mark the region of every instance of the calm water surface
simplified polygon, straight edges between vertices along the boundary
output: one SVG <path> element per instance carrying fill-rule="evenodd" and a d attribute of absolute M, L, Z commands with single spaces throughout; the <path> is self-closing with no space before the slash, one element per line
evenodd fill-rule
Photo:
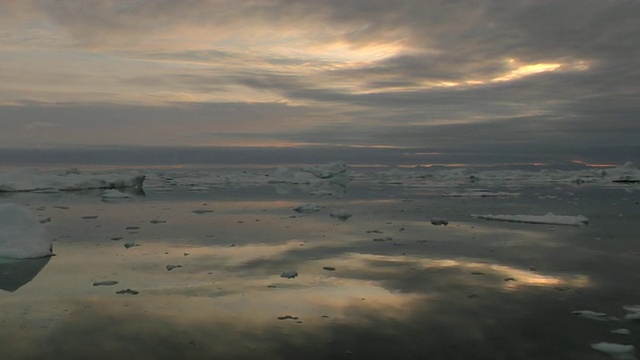
<path fill-rule="evenodd" d="M 487 190 L 520 192 L 519 198 L 446 198 L 442 194 L 456 189 L 434 188 L 361 182 L 329 186 L 322 197 L 311 195 L 308 186 L 283 184 L 205 187 L 173 181 L 170 176 L 150 175 L 143 192 L 128 200 L 104 202 L 98 192 L 5 195 L 0 201 L 27 205 L 41 218 L 52 218 L 43 225 L 54 240 L 54 258 L 24 261 L 5 267 L 0 294 L 0 359 L 462 359 L 605 359 L 589 345 L 603 341 L 640 346 L 640 323 L 594 321 L 571 314 L 576 310 L 591 310 L 623 317 L 622 306 L 640 303 L 640 209 L 638 192 L 625 188 L 595 188 L 587 186 L 527 187 Z M 581 227 L 511 223 L 474 219 L 471 214 L 541 214 L 586 215 L 591 224 Z M 302 215 L 292 209 L 308 201 L 320 205 L 320 211 Z M 353 215 L 345 222 L 328 215 L 339 209 Z M 450 220 L 448 226 L 433 226 L 429 220 L 435 216 Z M 283 270 L 296 270 L 300 276 L 290 279 L 279 276 Z M 615 335 L 609 331 L 621 327 L 631 330 L 631 335 Z M 115 285 L 93 286 L 100 281 L 118 281 Z M 138 294 L 117 294 L 129 288 Z"/>

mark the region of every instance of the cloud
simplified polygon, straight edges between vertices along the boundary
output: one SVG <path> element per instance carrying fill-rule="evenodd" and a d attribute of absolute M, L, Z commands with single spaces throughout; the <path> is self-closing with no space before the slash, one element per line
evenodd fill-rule
<path fill-rule="evenodd" d="M 105 113 L 105 103 L 148 127 L 159 122 L 152 107 L 189 120 L 199 134 L 237 134 L 249 142 L 252 130 L 284 141 L 332 143 L 339 138 L 356 142 L 393 145 L 404 142 L 405 130 L 426 136 L 437 133 L 440 138 L 463 139 L 461 127 L 486 129 L 488 143 L 494 139 L 536 139 L 541 144 L 554 138 L 523 133 L 521 119 L 536 119 L 538 134 L 545 125 L 547 134 L 573 129 L 581 144 L 596 140 L 587 127 L 603 131 L 602 119 L 612 119 L 608 139 L 633 128 L 638 113 L 639 49 L 632 41 L 640 36 L 640 29 L 635 24 L 640 5 L 632 1 L 603 1 L 580 4 L 549 1 L 364 1 L 302 1 L 280 0 L 241 2 L 217 0 L 159 1 L 151 3 L 130 0 L 38 1 L 2 4 L 4 17 L 17 19 L 3 24 L 0 52 L 3 86 L 0 92 L 0 104 L 39 104 L 48 103 L 97 105 L 92 114 Z M 154 132 L 170 143 L 179 144 L 189 135 L 170 126 L 157 128 Z M 87 113 L 74 105 L 65 110 L 72 119 Z M 216 121 L 204 122 L 204 104 L 208 104 Z M 224 110 L 229 103 L 238 105 L 238 120 Z M 131 137 L 112 136 L 120 144 Z M 249 123 L 247 116 L 264 119 Z M 109 119 L 97 127 L 108 129 Z M 250 124 L 244 130 L 238 130 L 239 124 Z"/>

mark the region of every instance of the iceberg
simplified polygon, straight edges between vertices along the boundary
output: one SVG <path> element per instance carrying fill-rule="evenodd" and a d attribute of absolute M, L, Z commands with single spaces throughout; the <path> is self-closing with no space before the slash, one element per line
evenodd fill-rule
<path fill-rule="evenodd" d="M 545 215 L 496 215 L 490 214 L 484 215 L 472 214 L 471 216 L 479 219 L 492 220 L 511 222 L 516 222 L 536 224 L 567 225 L 572 226 L 581 226 L 589 223 L 589 219 L 582 215 L 573 216 L 567 215 L 556 215 L 550 212 Z"/>
<path fill-rule="evenodd" d="M 19 259 L 23 259 L 44 257 L 52 255 L 52 240 L 46 237 L 44 230 L 37 217 L 30 212 L 26 207 L 11 203 L 0 204 L 0 258 Z"/>

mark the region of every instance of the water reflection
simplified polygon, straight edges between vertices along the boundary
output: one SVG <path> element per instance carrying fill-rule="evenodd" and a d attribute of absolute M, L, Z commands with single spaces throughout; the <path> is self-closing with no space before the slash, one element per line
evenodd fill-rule
<path fill-rule="evenodd" d="M 0 289 L 10 292 L 13 292 L 33 280 L 36 275 L 43 269 L 50 260 L 50 257 L 41 257 L 43 258 L 17 260 L 13 259 L 4 259 L 0 258 Z"/>
<path fill-rule="evenodd" d="M 343 199 L 312 198 L 323 208 L 320 212 L 302 216 L 292 211 L 297 204 L 309 201 L 309 197 L 282 199 L 270 195 L 258 200 L 215 197 L 220 194 L 203 192 L 196 200 L 154 199 L 152 194 L 140 202 L 104 203 L 99 201 L 65 202 L 70 207 L 63 210 L 45 203 L 39 213 L 54 220 L 46 225 L 56 237 L 56 259 L 29 286 L 0 298 L 0 335 L 5 341 L 0 348 L 0 359 L 192 359 L 213 358 L 236 359 L 389 359 L 393 358 L 472 359 L 599 359 L 588 344 L 599 341 L 617 341 L 602 324 L 575 317 L 570 311 L 589 308 L 615 314 L 624 304 L 636 302 L 627 285 L 638 280 L 637 263 L 628 252 L 613 251 L 593 239 L 605 229 L 596 221 L 583 229 L 521 224 L 488 223 L 470 218 L 469 214 L 501 207 L 505 212 L 520 213 L 526 198 L 513 205 L 497 199 L 475 199 L 463 202 L 402 192 L 381 191 L 364 197 L 346 191 Z M 611 217 L 609 225 L 628 232 L 614 234 L 620 250 L 632 242 L 634 232 L 623 218 Z M 345 223 L 327 216 L 335 208 L 345 208 L 355 215 Z M 446 215 L 451 223 L 446 227 L 432 226 L 428 220 L 433 215 Z M 281 270 L 294 269 L 301 274 L 293 280 L 280 277 Z M 114 286 L 93 286 L 94 281 L 118 281 Z M 138 295 L 116 294 L 125 288 L 139 291 Z M 126 249 L 123 244 L 130 241 L 140 245 Z M 621 269 L 629 272 L 622 282 Z M 193 213 L 201 208 L 212 212 Z M 166 269 L 169 264 L 182 267 Z"/>

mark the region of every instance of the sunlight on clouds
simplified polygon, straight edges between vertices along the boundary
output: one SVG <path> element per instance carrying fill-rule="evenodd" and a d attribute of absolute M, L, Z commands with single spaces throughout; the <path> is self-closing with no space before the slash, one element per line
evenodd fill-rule
<path fill-rule="evenodd" d="M 559 63 L 543 63 L 533 64 L 519 65 L 515 59 L 509 59 L 509 64 L 513 69 L 507 73 L 499 77 L 492 79 L 493 82 L 509 81 L 536 74 L 547 72 L 551 72 L 556 70 L 563 65 Z"/>

